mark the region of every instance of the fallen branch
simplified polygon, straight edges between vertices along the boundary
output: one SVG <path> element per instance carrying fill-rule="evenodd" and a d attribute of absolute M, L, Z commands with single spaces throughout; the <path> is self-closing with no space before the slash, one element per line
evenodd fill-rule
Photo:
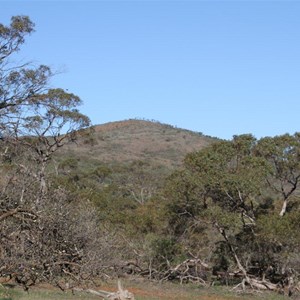
<path fill-rule="evenodd" d="M 173 279 L 178 279 L 181 283 L 189 281 L 196 282 L 197 282 L 203 285 L 206 285 L 206 281 L 202 278 L 205 277 L 205 272 L 210 269 L 208 265 L 203 262 L 199 259 L 187 259 L 173 268 L 171 268 L 166 272 L 165 273 L 162 278 L 161 281 Z"/>
<path fill-rule="evenodd" d="M 77 291 L 90 293 L 94 295 L 102 297 L 103 299 L 112 300 L 135 300 L 134 295 L 130 292 L 128 290 L 124 290 L 122 286 L 120 281 L 118 281 L 118 291 L 116 292 L 110 292 L 102 290 L 85 289 L 78 288 L 74 288 L 73 291 Z"/>
<path fill-rule="evenodd" d="M 260 280 L 255 278 L 251 278 L 242 264 L 237 254 L 226 233 L 225 229 L 220 226 L 216 221 L 214 224 L 223 237 L 229 248 L 230 252 L 231 252 L 234 259 L 243 278 L 244 278 L 241 283 L 236 286 L 236 288 L 240 286 L 242 286 L 243 290 L 245 289 L 245 285 L 248 284 L 252 289 L 265 290 L 278 290 L 278 286 L 277 285 L 270 282 L 268 282 L 264 280 Z"/>

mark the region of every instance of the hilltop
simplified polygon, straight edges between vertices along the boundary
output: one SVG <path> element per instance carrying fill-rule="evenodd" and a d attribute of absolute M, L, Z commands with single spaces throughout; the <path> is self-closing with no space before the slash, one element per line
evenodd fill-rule
<path fill-rule="evenodd" d="M 165 166 L 166 167 L 178 167 L 187 153 L 202 149 L 217 139 L 199 133 L 165 124 L 150 121 L 130 119 L 131 120 L 112 122 L 94 126 L 91 132 L 86 130 L 82 132 L 76 143 L 70 144 L 62 149 L 64 156 L 80 156 L 81 159 L 91 160 L 96 160 L 103 163 L 129 163 L 133 161 L 140 160 Z"/>

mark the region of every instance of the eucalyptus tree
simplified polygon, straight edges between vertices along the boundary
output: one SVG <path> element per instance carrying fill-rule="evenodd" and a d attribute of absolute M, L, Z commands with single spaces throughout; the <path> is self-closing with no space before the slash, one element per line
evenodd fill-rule
<path fill-rule="evenodd" d="M 275 289 L 277 284 L 285 280 L 291 280 L 291 273 L 299 275 L 298 261 L 299 233 L 299 222 L 294 221 L 299 217 L 299 196 L 300 160 L 299 134 L 285 135 L 272 138 L 255 139 L 252 135 L 244 135 L 236 136 L 230 141 L 217 142 L 202 150 L 187 155 L 182 170 L 177 171 L 169 178 L 165 193 L 167 214 L 169 223 L 169 227 L 179 243 L 184 244 L 185 254 L 191 253 L 197 249 L 201 259 L 209 261 L 214 272 L 220 271 L 233 272 L 237 269 L 245 282 L 254 287 Z"/>
<path fill-rule="evenodd" d="M 44 65 L 34 66 L 30 63 L 16 63 L 17 55 L 26 37 L 34 31 L 34 23 L 26 16 L 13 16 L 9 27 L 0 23 L 0 129 L 1 138 L 15 147 L 23 147 L 24 149 L 31 150 L 31 161 L 37 163 L 38 169 L 34 170 L 31 165 L 20 164 L 24 171 L 33 176 L 40 182 L 40 191 L 43 195 L 46 191 L 45 169 L 54 152 L 68 142 L 74 140 L 76 132 L 80 129 L 86 127 L 90 124 L 89 118 L 79 112 L 77 107 L 83 103 L 79 97 L 60 88 L 52 89 L 49 88 L 49 81 L 54 74 L 49 67 Z M 9 148 L 3 148 L 7 157 Z"/>
<path fill-rule="evenodd" d="M 26 16 L 13 16 L 8 26 L 0 24 L 0 155 L 1 160 L 0 195 L 0 219 L 1 225 L 0 236 L 1 240 L 0 251 L 1 274 L 7 274 L 15 277 L 23 284 L 28 285 L 30 281 L 43 280 L 57 275 L 78 274 L 81 264 L 85 259 L 82 254 L 89 252 L 88 243 L 81 243 L 84 239 L 88 240 L 88 234 L 86 230 L 81 237 L 75 237 L 79 227 L 85 228 L 89 221 L 92 225 L 93 234 L 97 235 L 97 226 L 95 218 L 85 217 L 90 209 L 86 204 L 86 210 L 69 203 L 79 200 L 62 186 L 49 189 L 50 183 L 47 179 L 47 166 L 56 151 L 68 142 L 74 141 L 79 130 L 89 126 L 90 122 L 88 117 L 79 112 L 78 107 L 82 102 L 78 96 L 59 88 L 50 88 L 50 80 L 54 74 L 48 66 L 42 65 L 36 66 L 30 62 L 18 62 L 18 55 L 27 37 L 34 32 L 34 23 Z M 82 214 L 82 218 L 77 217 Z"/>

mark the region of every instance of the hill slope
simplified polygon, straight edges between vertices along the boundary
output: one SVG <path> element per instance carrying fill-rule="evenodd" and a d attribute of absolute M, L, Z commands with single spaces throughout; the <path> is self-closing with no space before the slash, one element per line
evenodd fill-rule
<path fill-rule="evenodd" d="M 139 120 L 128 120 L 124 121 L 114 122 L 94 126 L 94 132 L 87 137 L 84 133 L 76 143 L 68 145 L 62 150 L 65 155 L 72 155 L 79 156 L 88 160 L 92 159 L 107 163 L 115 162 L 120 163 L 125 163 L 137 160 L 141 160 L 169 167 L 179 166 L 187 153 L 201 149 L 216 140 L 198 133 L 183 129 L 176 128 L 172 126 L 155 122 Z"/>

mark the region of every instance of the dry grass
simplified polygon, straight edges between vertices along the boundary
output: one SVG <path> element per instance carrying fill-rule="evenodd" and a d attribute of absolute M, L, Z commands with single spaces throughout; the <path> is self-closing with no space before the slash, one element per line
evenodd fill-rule
<path fill-rule="evenodd" d="M 88 158 L 92 157 L 102 162 L 126 162 L 136 160 L 143 160 L 152 161 L 170 167 L 180 165 L 186 154 L 193 151 L 199 150 L 213 142 L 215 139 L 190 131 L 155 122 L 144 121 L 140 120 L 126 120 L 128 121 L 112 122 L 94 127 L 94 134 L 87 138 L 84 131 L 76 144 L 71 144 L 65 147 L 62 151 L 65 155 L 72 154 L 84 158 Z"/>
<path fill-rule="evenodd" d="M 284 297 L 273 293 L 257 293 L 239 294 L 231 292 L 229 288 L 219 287 L 204 288 L 193 285 L 188 286 L 169 283 L 160 284 L 147 281 L 130 281 L 126 280 L 124 284 L 125 288 L 127 289 L 135 295 L 136 300 L 217 300 L 259 300 L 257 299 L 266 300 L 281 300 L 285 299 Z M 32 288 L 28 293 L 18 288 L 0 289 L 0 300 L 8 299 L 29 300 L 75 300 L 84 299 L 89 300 L 100 299 L 99 297 L 84 292 L 72 294 L 71 291 L 65 292 L 65 293 L 48 285 L 41 286 Z M 102 284 L 100 288 L 107 291 L 116 291 L 116 280 L 109 283 Z"/>
<path fill-rule="evenodd" d="M 231 288 L 217 287 L 203 288 L 202 286 L 192 285 L 182 285 L 171 283 L 166 283 L 160 284 L 147 281 L 143 281 L 139 282 L 135 281 L 125 282 L 125 286 L 128 290 L 134 294 L 137 300 L 241 300 L 239 299 L 248 300 L 268 299 L 277 300 L 281 300 L 286 299 L 281 296 L 274 293 L 257 293 L 259 292 L 240 293 L 232 292 Z M 109 285 L 107 289 L 113 290 L 113 285 Z"/>

